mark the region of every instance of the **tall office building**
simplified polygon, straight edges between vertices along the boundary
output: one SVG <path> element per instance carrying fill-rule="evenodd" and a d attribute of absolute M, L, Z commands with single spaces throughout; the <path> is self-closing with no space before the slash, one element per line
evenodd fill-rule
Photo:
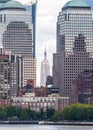
<path fill-rule="evenodd" d="M 76 78 L 79 73 L 85 70 L 92 69 L 92 65 L 93 49 L 93 24 L 91 8 L 90 7 L 85 1 L 81 0 L 73 0 L 68 2 L 67 2 L 62 9 L 62 10 L 59 14 L 57 24 L 57 51 L 54 55 L 53 60 L 53 81 L 55 86 L 59 87 L 61 96 L 62 95 L 69 96 L 71 89 L 72 81 Z"/>
<path fill-rule="evenodd" d="M 23 75 L 23 86 L 26 86 L 28 80 L 33 80 L 34 84 L 34 88 L 36 85 L 36 59 L 35 58 L 27 57 L 23 57 L 22 60 L 22 64 L 23 68 L 22 66 L 23 71 L 22 69 Z"/>
<path fill-rule="evenodd" d="M 50 73 L 50 68 L 49 63 L 47 59 L 47 57 L 46 48 L 44 54 L 44 59 L 41 64 L 41 70 L 40 81 L 40 85 L 44 87 L 46 86 L 47 78 L 48 75 L 49 77 Z"/>
<path fill-rule="evenodd" d="M 23 64 L 23 61 L 24 57 L 30 58 L 34 60 L 30 60 L 31 65 L 32 63 L 31 69 L 33 66 L 36 67 L 36 63 L 35 62 L 36 60 L 34 55 L 35 51 L 34 53 L 33 34 L 33 30 L 32 15 L 26 10 L 25 6 L 20 3 L 21 2 L 10 0 L 0 0 L 0 46 L 2 46 L 4 50 L 9 52 L 9 51 L 14 55 L 18 55 L 20 57 L 18 61 L 19 62 L 18 69 L 19 70 L 18 77 L 18 86 L 21 87 L 23 86 L 25 81 L 24 80 L 24 76 L 26 75 L 32 75 L 29 78 L 33 77 L 33 74 L 34 74 L 34 79 L 36 83 L 36 74 L 33 73 L 33 72 L 34 71 L 29 71 L 29 74 L 25 72 L 25 75 L 24 74 L 25 68 Z M 28 65 L 29 67 L 29 62 Z"/>
<path fill-rule="evenodd" d="M 31 21 L 31 15 L 27 13 L 25 6 L 24 6 L 20 3 L 16 1 L 8 0 L 5 0 L 9 2 L 3 3 L 0 7 L 0 45 L 3 46 L 4 49 L 8 51 L 11 51 L 12 53 L 13 54 L 25 56 L 29 56 L 33 57 L 33 35 L 32 37 L 33 33 L 33 25 Z M 3 0 L 0 1 L 1 3 Z"/>
<path fill-rule="evenodd" d="M 32 22 L 33 24 L 33 56 L 35 59 L 36 55 L 36 17 L 37 5 L 37 1 L 35 0 L 33 3 L 31 0 L 31 3 L 30 1 L 28 5 L 26 5 L 26 10 L 30 13 Z"/>

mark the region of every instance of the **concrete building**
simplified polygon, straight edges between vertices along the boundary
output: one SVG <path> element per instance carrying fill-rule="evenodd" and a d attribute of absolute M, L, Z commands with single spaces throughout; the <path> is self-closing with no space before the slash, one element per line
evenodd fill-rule
<path fill-rule="evenodd" d="M 6 98 L 6 99 L 10 98 L 15 97 L 17 96 L 18 82 L 18 66 L 17 57 L 13 55 L 0 54 L 0 99 Z"/>
<path fill-rule="evenodd" d="M 46 49 L 45 47 L 44 58 L 44 59 L 41 63 L 41 70 L 40 81 L 40 85 L 44 87 L 46 86 L 47 78 L 47 76 L 51 75 L 50 74 L 50 68 L 49 63 L 47 59 L 47 56 Z"/>
<path fill-rule="evenodd" d="M 82 72 L 79 74 L 78 75 L 77 79 L 72 82 L 71 93 L 71 102 L 73 103 L 77 102 L 82 103 L 93 104 L 93 70 L 87 70 L 83 72 Z"/>
<path fill-rule="evenodd" d="M 53 76 L 49 76 L 51 75 L 47 76 L 46 86 L 49 85 L 53 85 Z"/>
<path fill-rule="evenodd" d="M 93 34 L 92 29 L 93 31 L 92 25 L 93 21 L 92 18 L 92 14 L 90 6 L 85 2 L 82 0 L 73 0 L 71 1 L 66 3 L 59 14 L 57 24 L 57 51 L 54 55 L 53 60 L 53 80 L 54 86 L 59 87 L 60 91 L 60 94 L 65 96 L 69 96 L 71 91 L 71 84 L 74 79 L 76 79 L 77 75 L 81 72 L 87 69 L 92 69 L 92 65 L 93 47 Z"/>
<path fill-rule="evenodd" d="M 17 97 L 13 98 L 13 103 L 11 103 L 15 106 L 20 106 L 24 108 L 29 108 L 36 111 L 40 111 L 41 107 L 44 111 L 48 108 L 54 108 L 56 110 L 62 110 L 69 105 L 69 97 L 63 97 L 55 96 L 55 97 L 51 95 L 51 97 L 35 97 L 35 94 L 33 93 L 29 94 L 27 94 L 22 97 Z"/>
<path fill-rule="evenodd" d="M 33 56 L 35 59 L 36 55 L 36 19 L 37 5 L 37 1 L 35 0 L 33 3 L 32 1 L 30 2 L 26 5 L 26 9 L 30 14 L 32 18 L 32 20 L 31 20 L 33 24 Z"/>
<path fill-rule="evenodd" d="M 36 59 L 31 57 L 24 57 L 22 58 L 22 62 L 23 68 L 22 66 L 23 71 L 22 69 L 23 75 L 23 86 L 26 86 L 28 80 L 30 79 L 34 80 L 34 86 L 36 86 Z"/>

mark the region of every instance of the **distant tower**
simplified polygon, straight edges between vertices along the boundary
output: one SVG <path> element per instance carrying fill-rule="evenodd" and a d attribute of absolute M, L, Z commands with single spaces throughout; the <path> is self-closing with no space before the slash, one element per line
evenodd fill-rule
<path fill-rule="evenodd" d="M 41 82 L 40 85 L 45 87 L 46 85 L 47 76 L 50 75 L 50 68 L 49 63 L 47 59 L 47 55 L 46 48 L 45 46 L 44 59 L 41 63 L 41 78 L 40 76 L 41 80 L 40 78 Z"/>

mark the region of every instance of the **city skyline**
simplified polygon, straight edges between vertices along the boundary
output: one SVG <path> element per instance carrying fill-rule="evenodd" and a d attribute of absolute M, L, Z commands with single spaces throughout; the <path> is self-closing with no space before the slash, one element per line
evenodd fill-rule
<path fill-rule="evenodd" d="M 32 19 L 32 15 L 26 11 L 26 9 L 24 5 L 17 1 L 9 0 L 9 2 L 6 0 L 4 2 L 1 0 L 0 3 L 0 29 L 1 27 L 0 34 L 0 44 L 6 53 L 7 50 L 7 54 L 13 54 L 17 56 L 17 55 L 19 56 L 21 60 L 17 63 L 19 63 L 18 68 L 18 72 L 16 69 L 16 71 L 18 75 L 18 85 L 16 85 L 16 88 L 19 87 L 25 86 L 27 82 L 28 79 L 33 79 L 34 81 L 35 87 L 36 85 L 36 60 L 34 57 L 34 51 L 35 53 L 33 46 L 34 46 L 33 43 L 34 40 L 33 35 L 33 25 L 31 19 Z"/>
<path fill-rule="evenodd" d="M 56 52 L 56 25 L 58 13 L 66 2 L 70 0 L 52 0 L 48 2 L 48 0 L 37 0 L 37 9 L 36 28 L 37 29 L 36 32 L 36 50 L 37 66 L 37 70 L 40 70 L 38 71 L 37 72 L 37 84 L 39 87 L 40 83 L 40 72 L 41 62 L 43 59 L 43 51 L 46 43 L 47 53 L 47 59 L 49 60 L 51 73 L 52 73 L 52 68 L 53 56 L 52 54 Z M 31 0 L 16 0 L 24 4 L 26 4 Z M 43 25 L 42 23 L 43 21 Z M 51 47 L 50 45 L 51 43 Z"/>

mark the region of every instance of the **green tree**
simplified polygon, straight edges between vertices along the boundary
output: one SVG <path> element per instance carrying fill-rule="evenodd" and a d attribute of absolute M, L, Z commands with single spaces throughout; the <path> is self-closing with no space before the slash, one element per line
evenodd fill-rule
<path fill-rule="evenodd" d="M 20 119 L 23 120 L 29 120 L 28 110 L 26 109 L 22 109 L 21 113 L 20 114 Z"/>
<path fill-rule="evenodd" d="M 12 117 L 16 115 L 16 110 L 14 106 L 12 106 L 8 105 L 5 109 L 7 114 L 7 117 Z"/>
<path fill-rule="evenodd" d="M 55 121 L 59 121 L 63 119 L 62 112 L 63 111 L 58 111 L 56 110 L 53 115 L 52 120 Z"/>
<path fill-rule="evenodd" d="M 15 107 L 15 116 L 19 118 L 20 118 L 20 116 L 22 109 L 21 107 Z"/>
<path fill-rule="evenodd" d="M 39 114 L 39 118 L 40 120 L 44 120 L 46 117 L 45 118 L 45 113 L 43 109 L 41 107 Z"/>
<path fill-rule="evenodd" d="M 0 112 L 0 120 L 6 120 L 7 118 L 7 114 L 5 110 L 3 108 Z"/>
<path fill-rule="evenodd" d="M 46 115 L 47 119 L 50 119 L 51 120 L 53 116 L 55 111 L 54 108 L 47 108 L 46 111 Z"/>

